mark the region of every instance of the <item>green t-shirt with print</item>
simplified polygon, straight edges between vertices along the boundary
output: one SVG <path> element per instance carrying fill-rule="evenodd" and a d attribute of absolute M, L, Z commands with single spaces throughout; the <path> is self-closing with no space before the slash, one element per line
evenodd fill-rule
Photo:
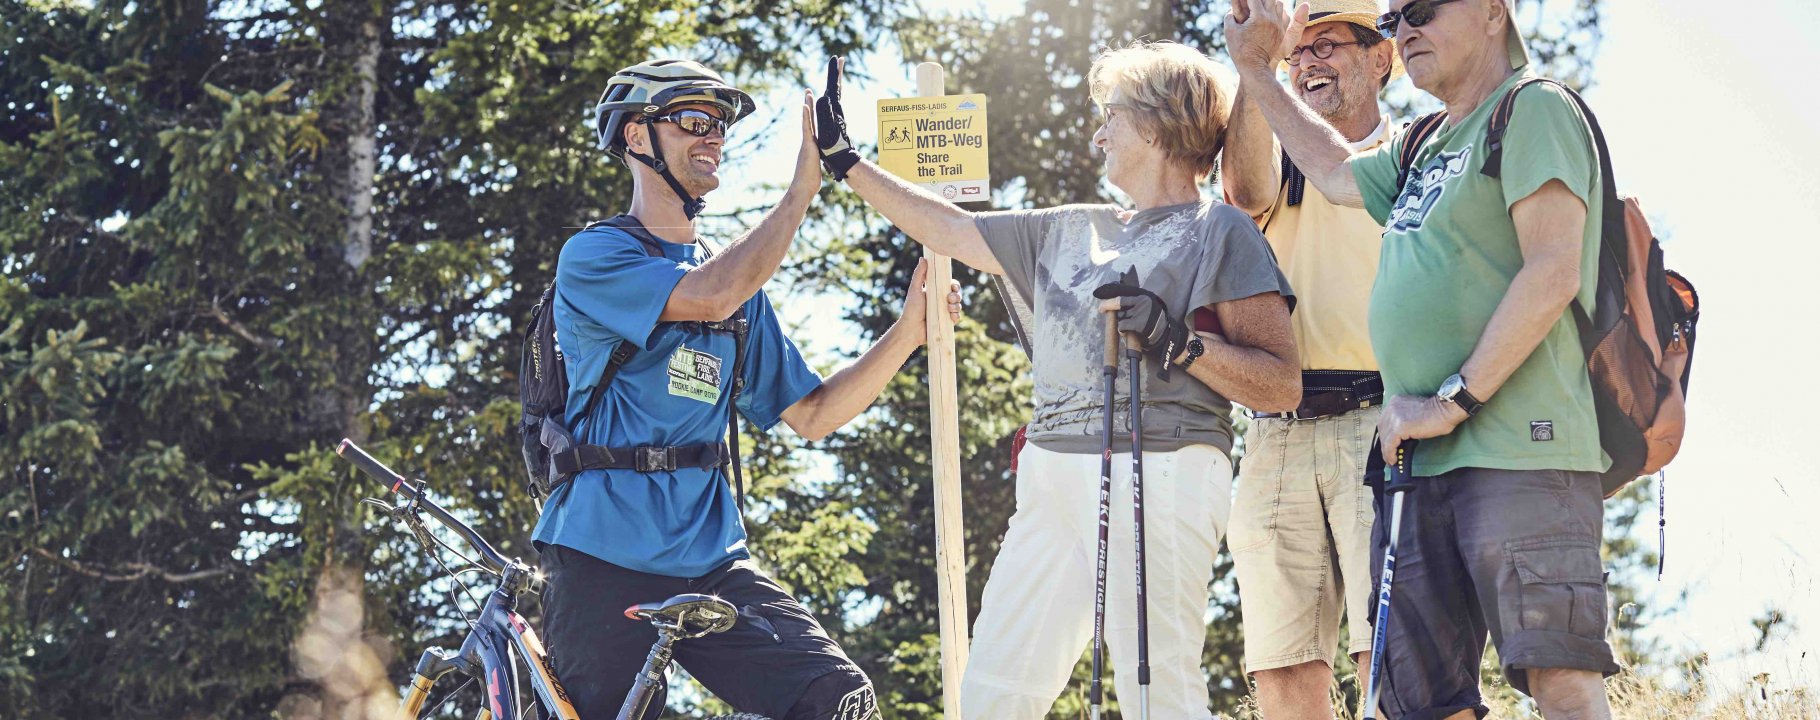
<path fill-rule="evenodd" d="M 1571 98 L 1553 86 L 1539 83 L 1520 92 L 1504 141 L 1500 179 L 1481 174 L 1491 111 L 1511 87 L 1529 71 L 1516 73 L 1458 123 L 1450 118 L 1418 151 L 1406 188 L 1396 188 L 1397 160 L 1408 135 L 1352 159 L 1351 166 L 1368 212 L 1386 228 L 1369 310 L 1370 337 L 1388 395 L 1433 395 L 1443 381 L 1464 365 L 1524 261 L 1509 208 L 1553 180 L 1559 180 L 1587 205 L 1579 301 L 1590 311 L 1597 279 L 1602 190 L 1596 151 L 1586 122 Z M 1571 307 L 1563 313 L 1540 344 L 1480 412 L 1446 436 L 1425 440 L 1415 456 L 1414 475 L 1433 476 L 1461 467 L 1524 470 L 1604 471 L 1609 463 L 1601 448 L 1593 398 Z"/>

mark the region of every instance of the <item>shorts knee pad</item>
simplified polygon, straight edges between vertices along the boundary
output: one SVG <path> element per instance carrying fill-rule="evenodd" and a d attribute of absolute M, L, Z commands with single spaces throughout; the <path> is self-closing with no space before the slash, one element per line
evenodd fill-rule
<path fill-rule="evenodd" d="M 785 716 L 787 720 L 877 720 L 879 716 L 874 689 L 866 675 L 857 668 L 848 667 L 827 673 L 811 682 Z"/>

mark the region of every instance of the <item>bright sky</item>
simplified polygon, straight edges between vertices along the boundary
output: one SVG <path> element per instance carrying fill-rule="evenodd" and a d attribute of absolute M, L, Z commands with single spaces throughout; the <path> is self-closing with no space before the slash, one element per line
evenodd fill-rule
<path fill-rule="evenodd" d="M 1816 237 L 1820 237 L 1820 100 L 1789 77 L 1820 67 L 1820 45 L 1809 37 L 1820 24 L 1820 5 L 1803 0 L 1770 0 L 1719 7 L 1698 0 L 1606 0 L 1595 87 L 1587 94 L 1611 141 L 1620 191 L 1640 197 L 1666 247 L 1668 264 L 1694 280 L 1702 294 L 1703 311 L 1684 451 L 1669 468 L 1668 563 L 1664 579 L 1642 578 L 1653 607 L 1675 609 L 1649 628 L 1655 636 L 1679 648 L 1709 651 L 1724 668 L 1715 679 L 1737 680 L 1768 671 L 1773 683 L 1819 685 L 1820 645 L 1820 536 L 1806 526 L 1820 506 L 1820 472 L 1799 447 L 1820 437 L 1820 408 L 1808 409 L 1788 385 L 1820 359 L 1820 334 L 1795 327 L 1820 309 Z M 892 45 L 862 60 L 876 82 L 849 84 L 846 104 L 853 141 L 866 146 L 875 141 L 875 100 L 914 95 L 909 67 Z M 793 116 L 778 125 L 777 140 L 729 166 L 720 208 L 773 200 L 755 185 L 788 179 L 757 176 L 752 167 L 789 168 L 798 126 Z M 782 314 L 802 325 L 796 335 L 813 357 L 852 347 L 851 335 L 831 312 L 812 316 L 802 303 L 783 303 Z M 1774 606 L 1790 617 L 1795 632 L 1762 654 L 1746 653 L 1757 636 L 1748 621 Z M 789 92 L 760 100 L 769 112 L 796 110 Z M 1647 545 L 1655 545 L 1653 511 L 1638 522 Z M 932 9 L 980 6 L 971 0 L 931 2 Z M 994 3 L 993 13 L 1010 12 L 1009 3 Z"/>

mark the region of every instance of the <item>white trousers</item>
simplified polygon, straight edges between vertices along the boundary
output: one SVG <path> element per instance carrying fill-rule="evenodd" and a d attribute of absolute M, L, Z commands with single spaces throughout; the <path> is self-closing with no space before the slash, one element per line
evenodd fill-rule
<path fill-rule="evenodd" d="M 961 691 L 963 717 L 971 720 L 1041 720 L 1068 684 L 1071 671 L 1092 641 L 1097 564 L 1100 456 L 1045 451 L 1032 444 L 1022 450 L 1016 482 L 1017 507 L 985 588 Z M 1152 718 L 1172 720 L 1211 719 L 1210 699 L 1201 667 L 1214 559 L 1230 513 L 1232 469 L 1229 459 L 1214 446 L 1194 445 L 1172 452 L 1144 453 L 1147 600 Z M 1106 637 L 1116 678 L 1115 689 L 1126 717 L 1138 717 L 1136 572 L 1129 454 L 1114 454 L 1107 575 Z"/>

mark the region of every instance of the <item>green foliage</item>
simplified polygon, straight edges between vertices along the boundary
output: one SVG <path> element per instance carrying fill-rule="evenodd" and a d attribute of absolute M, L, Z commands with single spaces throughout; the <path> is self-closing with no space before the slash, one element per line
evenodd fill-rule
<path fill-rule="evenodd" d="M 763 3 L 764 12 L 727 16 L 727 6 L 688 0 L 389 3 L 331 2 L 8 4 L 0 9 L 1 158 L 10 172 L 0 183 L 0 380 L 5 389 L 0 495 L 0 703 L 23 717 L 142 716 L 248 717 L 272 714 L 286 696 L 316 696 L 320 677 L 300 670 L 291 650 L 320 576 L 337 565 L 366 578 L 367 628 L 398 648 L 389 677 L 400 678 L 425 645 L 458 642 L 463 602 L 412 540 L 355 500 L 381 491 L 328 452 L 342 436 L 357 437 L 381 459 L 423 478 L 506 553 L 526 557 L 535 509 L 524 494 L 516 447 L 518 324 L 552 274 L 556 251 L 577 225 L 622 209 L 630 189 L 625 169 L 593 149 L 591 106 L 611 72 L 645 57 L 694 54 L 758 86 L 794 73 L 797 52 L 863 49 L 898 4 Z M 766 444 L 755 463 L 759 489 L 778 517 L 780 574 L 825 608 L 841 607 L 861 574 L 845 557 L 871 530 L 835 504 L 797 509 L 789 444 Z M 374 141 L 371 232 L 361 232 L 344 199 L 359 191 L 360 137 Z"/>
<path fill-rule="evenodd" d="M 1097 46 L 1178 34 L 1217 53 L 1224 2 L 1085 3 L 1039 0 L 1005 21 L 916 14 L 901 0 L 385 2 L 103 2 L 1 6 L 0 203 L 0 474 L 0 704 L 21 717 L 267 717 L 322 688 L 292 653 L 320 580 L 337 567 L 364 578 L 365 630 L 393 647 L 387 676 L 397 682 L 424 647 L 458 643 L 469 603 L 402 529 L 355 501 L 382 492 L 328 452 L 344 436 L 430 486 L 507 555 L 535 556 L 527 540 L 537 512 L 523 492 L 516 433 L 519 324 L 552 274 L 557 251 L 576 226 L 624 208 L 631 188 L 625 168 L 594 150 L 590 108 L 611 71 L 649 57 L 695 55 L 756 89 L 795 82 L 826 53 L 862 53 L 891 31 L 912 57 L 940 59 L 951 69 L 950 89 L 992 96 L 994 147 L 1000 207 L 1104 200 L 1083 77 Z M 788 433 L 748 437 L 752 543 L 760 559 L 815 612 L 873 678 L 893 717 L 935 717 L 941 705 L 926 398 L 920 356 L 890 385 L 874 410 L 811 453 Z M 1013 504 L 1008 437 L 1028 416 L 1028 364 L 987 279 L 956 266 L 969 297 L 959 348 L 970 608 L 976 609 Z M 895 318 L 918 251 L 843 188 L 827 189 L 784 283 L 856 299 L 845 314 L 861 338 L 876 338 Z M 1236 597 L 1222 556 L 1206 664 L 1221 710 L 1241 703 Z M 729 240 L 750 212 L 716 207 L 710 234 Z M 370 192 L 358 175 L 361 139 L 373 141 Z M 1079 682 L 1057 703 L 1057 717 L 1082 713 Z M 350 193 L 371 197 L 371 218 L 351 217 Z M 1597 27 L 1596 5 L 1587 0 L 1573 32 Z M 1562 57 L 1586 58 L 1590 46 L 1578 39 Z"/>

